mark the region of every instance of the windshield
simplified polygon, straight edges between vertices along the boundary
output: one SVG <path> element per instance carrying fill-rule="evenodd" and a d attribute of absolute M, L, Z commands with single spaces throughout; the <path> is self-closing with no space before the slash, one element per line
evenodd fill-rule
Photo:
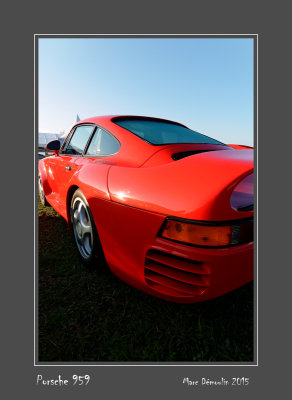
<path fill-rule="evenodd" d="M 120 117 L 113 119 L 113 122 L 138 136 L 142 139 L 154 145 L 158 145 L 182 143 L 199 143 L 223 145 L 223 143 L 178 124 L 173 122 L 162 120 L 139 117 Z"/>

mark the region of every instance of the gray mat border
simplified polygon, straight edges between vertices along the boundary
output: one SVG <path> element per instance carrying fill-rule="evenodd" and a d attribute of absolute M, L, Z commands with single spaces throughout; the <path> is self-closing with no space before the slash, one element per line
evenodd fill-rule
<path fill-rule="evenodd" d="M 291 6 L 288 1 L 266 2 L 223 0 L 219 2 L 210 0 L 191 2 L 156 1 L 144 3 L 127 0 L 115 3 L 111 0 L 96 2 L 85 0 L 81 3 L 75 0 L 43 2 L 29 0 L 25 2 L 4 2 L 2 6 L 2 57 L 1 62 L 2 94 L 2 152 L 1 156 L 2 200 L 6 207 L 2 217 L 2 226 L 6 227 L 1 257 L 3 276 L 1 281 L 3 298 L 1 327 L 3 376 L 1 392 L 3 398 L 52 399 L 85 399 L 126 397 L 130 399 L 147 399 L 152 398 L 185 399 L 197 397 L 201 399 L 239 399 L 266 397 L 270 398 L 288 395 L 290 391 L 291 305 L 290 230 L 291 190 L 290 182 L 291 134 L 291 96 L 289 88 L 291 81 Z M 45 32 L 74 33 L 150 32 L 160 33 L 177 31 L 181 34 L 206 33 L 254 32 L 258 34 L 259 52 L 259 78 L 258 82 L 259 104 L 258 174 L 259 274 L 258 284 L 259 288 L 259 341 L 258 346 L 259 366 L 254 368 L 240 367 L 205 368 L 200 366 L 163 368 L 137 368 L 131 365 L 127 368 L 63 367 L 34 367 L 34 340 L 33 335 L 34 313 L 34 286 L 33 282 L 34 234 L 33 180 L 34 168 L 33 150 L 34 146 L 33 63 L 34 34 Z M 72 372 L 79 373 L 89 372 L 92 376 L 91 384 L 84 388 L 37 387 L 35 383 L 37 374 L 41 373 L 51 379 L 61 374 L 66 376 Z M 210 378 L 238 376 L 250 376 L 250 385 L 246 387 L 212 387 L 198 388 L 182 386 L 182 379 L 186 376 L 193 378 L 206 375 Z"/>

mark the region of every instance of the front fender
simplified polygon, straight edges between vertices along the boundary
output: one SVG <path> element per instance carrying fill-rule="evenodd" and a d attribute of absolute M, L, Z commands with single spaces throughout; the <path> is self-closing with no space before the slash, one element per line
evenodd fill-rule
<path fill-rule="evenodd" d="M 38 175 L 40 176 L 42 183 L 43 188 L 45 195 L 46 196 L 51 193 L 51 189 L 47 178 L 47 172 L 45 163 L 45 159 L 41 159 L 38 163 Z"/>

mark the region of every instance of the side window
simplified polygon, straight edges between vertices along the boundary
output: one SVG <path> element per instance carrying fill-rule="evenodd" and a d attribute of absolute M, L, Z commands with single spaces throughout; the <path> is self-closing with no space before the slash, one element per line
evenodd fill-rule
<path fill-rule="evenodd" d="M 102 129 L 98 128 L 93 136 L 87 151 L 86 154 L 95 156 L 100 155 L 100 156 L 105 155 L 111 155 L 117 153 L 120 148 L 120 145 L 118 141 L 111 135 Z"/>
<path fill-rule="evenodd" d="M 86 125 L 82 126 L 82 125 L 76 128 L 67 146 L 64 150 L 64 153 L 67 154 L 80 155 L 82 154 L 91 134 L 93 130 L 93 126 Z"/>

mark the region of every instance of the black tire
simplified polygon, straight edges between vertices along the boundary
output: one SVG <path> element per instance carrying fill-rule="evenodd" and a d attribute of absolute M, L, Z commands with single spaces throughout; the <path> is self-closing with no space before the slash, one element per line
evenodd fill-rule
<path fill-rule="evenodd" d="M 42 182 L 40 175 L 38 177 L 38 183 L 39 197 L 41 202 L 43 206 L 49 206 L 51 205 L 47 202 L 44 192 Z"/>
<path fill-rule="evenodd" d="M 72 226 L 74 241 L 79 254 L 84 264 L 88 266 L 91 266 L 103 263 L 105 261 L 102 248 L 92 214 L 87 201 L 84 195 L 80 189 L 77 189 L 72 196 L 70 207 L 70 219 Z"/>

